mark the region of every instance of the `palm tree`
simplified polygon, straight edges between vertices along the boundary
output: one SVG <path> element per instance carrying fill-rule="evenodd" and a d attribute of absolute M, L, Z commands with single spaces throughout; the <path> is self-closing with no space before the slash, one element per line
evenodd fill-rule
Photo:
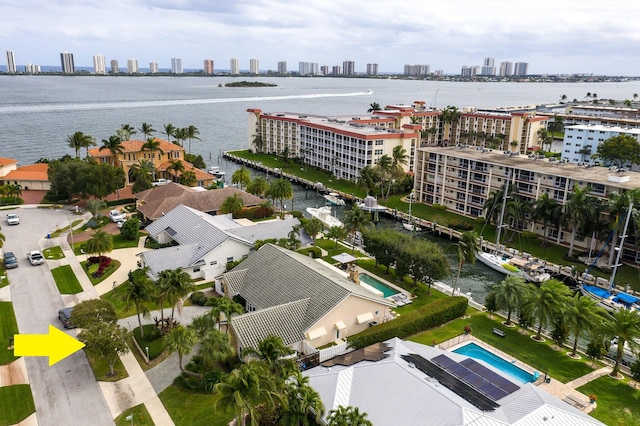
<path fill-rule="evenodd" d="M 358 233 L 364 233 L 369 227 L 371 223 L 367 212 L 365 211 L 357 205 L 354 205 L 351 210 L 346 211 L 343 219 L 344 227 L 346 233 L 351 236 L 353 242 L 357 234 Z M 352 244 L 352 254 L 354 250 L 355 244 Z"/>
<path fill-rule="evenodd" d="M 458 267 L 454 284 L 452 290 L 452 296 L 454 295 L 462 267 L 465 262 L 475 263 L 476 257 L 476 253 L 480 250 L 479 246 L 478 237 L 476 233 L 472 231 L 467 231 L 462 234 L 457 244 L 456 242 L 458 261 Z"/>
<path fill-rule="evenodd" d="M 187 139 L 188 137 L 188 128 L 176 128 L 173 134 L 177 144 L 182 146 L 183 145 L 183 141 Z"/>
<path fill-rule="evenodd" d="M 100 256 L 105 253 L 110 253 L 113 249 L 113 241 L 111 235 L 101 230 L 96 230 L 92 235 L 90 239 L 86 241 L 84 249 L 87 254 L 96 254 Z"/>
<path fill-rule="evenodd" d="M 134 127 L 129 124 L 122 124 L 120 128 L 116 131 L 116 134 L 124 141 L 128 141 L 132 135 L 137 133 L 137 132 Z"/>
<path fill-rule="evenodd" d="M 380 103 L 374 102 L 372 104 L 371 102 L 369 109 L 366 111 L 369 113 L 381 110 L 382 109 L 379 104 Z"/>
<path fill-rule="evenodd" d="M 220 313 L 224 313 L 226 318 L 227 324 L 225 332 L 228 333 L 230 326 L 231 328 L 232 318 L 233 314 L 240 314 L 244 313 L 244 309 L 241 305 L 226 297 L 215 299 L 212 310 L 216 311 L 219 315 Z"/>
<path fill-rule="evenodd" d="M 534 217 L 537 221 L 541 221 L 543 226 L 543 247 L 546 247 L 548 234 L 547 230 L 549 223 L 555 219 L 560 217 L 559 212 L 560 206 L 555 199 L 549 198 L 548 194 L 544 193 L 535 203 L 534 212 Z"/>
<path fill-rule="evenodd" d="M 497 306 L 503 309 L 507 309 L 507 318 L 506 325 L 511 325 L 511 315 L 514 310 L 520 307 L 527 293 L 527 285 L 523 279 L 519 276 L 509 275 L 502 281 L 491 286 L 489 293 L 490 297 L 493 297 Z"/>
<path fill-rule="evenodd" d="M 279 178 L 271 181 L 269 190 L 268 195 L 275 201 L 280 200 L 280 210 L 283 211 L 284 209 L 284 200 L 293 198 L 293 189 L 291 183 L 288 179 L 284 178 Z"/>
<path fill-rule="evenodd" d="M 261 197 L 268 192 L 269 188 L 269 183 L 265 177 L 259 176 L 252 180 L 247 185 L 247 192 L 254 195 Z"/>
<path fill-rule="evenodd" d="M 312 245 L 315 246 L 316 236 L 324 230 L 324 224 L 319 218 L 314 217 L 312 218 L 303 220 L 302 224 L 303 228 L 312 239 Z"/>
<path fill-rule="evenodd" d="M 373 426 L 372 422 L 367 419 L 367 413 L 359 411 L 358 407 L 348 406 L 346 407 L 341 405 L 329 411 L 328 420 L 328 426 Z"/>
<path fill-rule="evenodd" d="M 235 193 L 231 196 L 226 198 L 223 202 L 221 206 L 221 213 L 230 213 L 234 215 L 241 211 L 243 207 L 243 202 L 242 198 L 239 194 Z"/>
<path fill-rule="evenodd" d="M 150 160 L 142 159 L 136 163 L 132 164 L 130 170 L 131 176 L 135 181 L 132 189 L 133 193 L 148 189 L 152 187 L 152 181 L 155 175 L 155 165 Z"/>
<path fill-rule="evenodd" d="M 149 307 L 148 305 L 152 297 L 152 283 L 146 274 L 147 268 L 141 269 L 129 273 L 129 279 L 123 284 L 124 290 L 122 297 L 125 303 L 125 307 L 129 307 L 132 303 L 136 309 L 136 314 L 138 319 L 141 336 L 144 337 L 144 329 L 141 322 L 141 314 L 146 318 L 150 313 Z"/>
<path fill-rule="evenodd" d="M 230 340 L 229 335 L 214 329 L 209 331 L 201 338 L 199 354 L 202 360 L 204 366 L 210 369 L 215 367 L 215 363 L 227 361 L 234 354 L 234 351 L 230 344 Z"/>
<path fill-rule="evenodd" d="M 602 327 L 603 334 L 610 338 L 617 337 L 617 342 L 616 361 L 611 374 L 613 377 L 617 377 L 624 352 L 625 343 L 634 351 L 638 349 L 637 339 L 640 338 L 640 316 L 636 310 L 618 309 L 613 314 L 613 318 L 605 321 Z"/>
<path fill-rule="evenodd" d="M 172 172 L 173 172 L 174 181 L 176 181 L 179 176 L 186 170 L 184 163 L 179 159 L 175 160 L 171 160 L 171 162 L 169 166 L 167 166 L 166 171 L 167 173 Z"/>
<path fill-rule="evenodd" d="M 249 169 L 243 166 L 237 170 L 232 174 L 232 183 L 239 184 L 241 191 L 244 186 L 251 182 L 251 175 Z"/>
<path fill-rule="evenodd" d="M 559 133 L 563 132 L 564 128 L 564 118 L 558 115 L 559 114 L 554 114 L 553 120 L 548 126 L 549 130 L 555 133 Z"/>
<path fill-rule="evenodd" d="M 598 321 L 604 317 L 604 313 L 602 309 L 597 306 L 595 300 L 589 297 L 582 296 L 578 291 L 570 300 L 564 309 L 562 319 L 567 328 L 573 332 L 574 338 L 574 342 L 571 356 L 575 357 L 577 351 L 578 339 L 583 332 L 589 332 L 596 327 Z"/>
<path fill-rule="evenodd" d="M 124 150 L 122 145 L 122 141 L 119 136 L 115 135 L 111 135 L 108 139 L 102 139 L 102 145 L 99 150 L 100 151 L 105 150 L 109 150 L 111 154 L 112 158 L 112 165 L 116 165 L 117 154 L 123 154 Z"/>
<path fill-rule="evenodd" d="M 401 176 L 404 174 L 404 170 L 401 166 L 407 165 L 409 160 L 409 156 L 407 154 L 406 149 L 399 145 L 393 148 L 392 153 L 392 168 L 397 176 Z"/>
<path fill-rule="evenodd" d="M 170 351 L 175 351 L 178 353 L 179 365 L 180 370 L 184 373 L 183 362 L 183 357 L 191 352 L 193 347 L 197 342 L 196 332 L 190 327 L 179 326 L 174 328 L 166 335 L 165 342 Z"/>
<path fill-rule="evenodd" d="M 565 207 L 564 213 L 571 223 L 572 231 L 569 251 L 567 256 L 572 257 L 573 255 L 574 243 L 579 230 L 581 235 L 585 234 L 582 230 L 585 224 L 593 219 L 591 212 L 597 205 L 599 200 L 595 197 L 588 194 L 593 190 L 590 186 L 581 189 L 576 185 L 575 185 Z"/>
<path fill-rule="evenodd" d="M 143 122 L 141 127 L 138 129 L 144 136 L 145 140 L 149 139 L 149 137 L 153 135 L 156 131 L 151 125 L 145 122 Z"/>
<path fill-rule="evenodd" d="M 193 125 L 191 125 L 187 128 L 186 135 L 189 141 L 189 148 L 188 153 L 190 154 L 191 153 L 190 148 L 191 150 L 191 140 L 193 139 L 200 140 L 200 138 L 196 136 L 200 134 L 199 133 L 198 128 Z"/>
<path fill-rule="evenodd" d="M 385 154 L 379 158 L 376 164 L 375 169 L 379 174 L 380 178 L 381 191 L 381 195 L 384 196 L 385 194 L 384 187 L 384 183 L 387 182 L 388 188 L 386 192 L 388 197 L 392 183 L 393 175 L 393 159 Z"/>
<path fill-rule="evenodd" d="M 192 187 L 196 186 L 198 182 L 197 177 L 194 171 L 192 170 L 187 170 L 182 173 L 179 178 L 179 183 L 185 186 L 189 186 Z"/>
<path fill-rule="evenodd" d="M 336 245 L 335 247 L 337 250 L 338 246 L 338 241 L 341 239 L 345 238 L 346 234 L 345 230 L 343 227 L 337 226 L 333 226 L 328 229 L 327 237 L 334 240 Z"/>
<path fill-rule="evenodd" d="M 107 207 L 106 203 L 102 200 L 92 198 L 87 201 L 86 208 L 92 215 L 93 219 L 97 216 L 99 212 Z"/>
<path fill-rule="evenodd" d="M 4 186 L 6 190 L 6 195 L 10 197 L 13 197 L 13 202 L 17 204 L 18 203 L 18 199 L 22 194 L 22 186 L 19 184 L 6 184 Z"/>
<path fill-rule="evenodd" d="M 285 424 L 294 425 L 311 426 L 309 419 L 309 414 L 313 413 L 315 416 L 315 424 L 319 424 L 324 414 L 325 409 L 320 396 L 309 384 L 309 377 L 304 376 L 300 371 L 296 371 L 292 377 L 287 383 L 285 391 L 286 399 L 285 409 L 282 420 Z"/>
<path fill-rule="evenodd" d="M 553 141 L 553 139 L 548 130 L 544 128 L 540 128 L 537 132 L 538 142 L 539 140 L 541 147 L 542 145 L 543 149 L 546 144 L 548 147 L 547 151 L 550 151 L 551 145 Z"/>
<path fill-rule="evenodd" d="M 82 131 L 76 131 L 71 135 L 67 136 L 67 140 L 68 146 L 74 149 L 76 158 L 79 158 L 79 152 L 81 148 L 88 148 L 88 147 L 96 144 L 93 137 L 89 135 L 85 135 Z"/>
<path fill-rule="evenodd" d="M 176 128 L 173 124 L 169 123 L 168 123 L 164 125 L 165 134 L 167 135 L 167 141 L 170 142 L 170 137 L 175 135 Z"/>
<path fill-rule="evenodd" d="M 151 137 L 145 140 L 147 141 L 142 145 L 141 150 L 144 151 L 151 151 L 153 155 L 154 159 L 155 157 L 155 153 L 157 150 L 160 154 L 160 155 L 164 154 L 164 152 L 160 147 L 161 144 L 159 140 L 155 138 Z"/>
<path fill-rule="evenodd" d="M 173 327 L 175 307 L 177 307 L 179 313 L 181 313 L 183 301 L 191 292 L 195 290 L 195 286 L 191 277 L 188 273 L 183 271 L 179 268 L 175 269 L 161 271 L 161 275 L 157 285 L 165 291 L 166 300 L 168 300 L 172 308 L 171 307 L 170 327 Z"/>
<path fill-rule="evenodd" d="M 442 110 L 441 115 L 441 121 L 444 125 L 448 125 L 448 132 L 443 132 L 444 135 L 451 138 L 451 133 L 453 133 L 453 129 L 457 124 L 460 121 L 461 113 L 456 106 L 448 106 Z M 447 129 L 445 126 L 445 130 Z"/>
<path fill-rule="evenodd" d="M 279 336 L 270 335 L 258 342 L 258 348 L 245 348 L 242 352 L 242 358 L 248 357 L 257 359 L 263 362 L 272 374 L 284 381 L 294 373 L 297 369 L 296 363 L 292 359 L 287 357 L 295 352 L 285 345 Z"/>
<path fill-rule="evenodd" d="M 549 321 L 559 313 L 561 308 L 565 305 L 567 300 L 570 296 L 571 292 L 568 287 L 561 282 L 555 279 L 551 279 L 541 284 L 540 287 L 534 287 L 525 298 L 521 307 L 525 315 L 529 318 L 536 320 L 538 327 L 535 339 L 542 340 L 541 333 L 543 327 L 547 325 Z"/>

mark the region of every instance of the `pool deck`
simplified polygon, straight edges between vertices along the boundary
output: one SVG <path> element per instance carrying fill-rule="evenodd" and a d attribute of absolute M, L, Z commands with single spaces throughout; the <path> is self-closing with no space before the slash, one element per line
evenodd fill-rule
<path fill-rule="evenodd" d="M 588 396 L 575 389 L 591 381 L 610 373 L 612 367 L 604 367 L 598 370 L 595 370 L 587 374 L 567 383 L 563 383 L 551 377 L 548 383 L 544 380 L 543 374 L 534 384 L 549 393 L 564 401 L 568 404 L 586 413 L 590 412 L 596 408 L 596 404 L 590 404 Z M 437 345 L 440 349 L 452 351 L 471 342 L 497 355 L 533 375 L 537 370 L 506 353 L 469 334 L 470 335 L 461 335 Z"/>

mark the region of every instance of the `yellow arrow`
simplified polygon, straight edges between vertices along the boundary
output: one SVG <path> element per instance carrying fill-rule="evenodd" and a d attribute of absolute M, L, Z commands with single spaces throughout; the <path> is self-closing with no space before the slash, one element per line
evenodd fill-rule
<path fill-rule="evenodd" d="M 85 344 L 68 335 L 50 324 L 49 326 L 49 334 L 18 334 L 14 335 L 14 356 L 49 356 L 49 367 L 85 347 Z"/>

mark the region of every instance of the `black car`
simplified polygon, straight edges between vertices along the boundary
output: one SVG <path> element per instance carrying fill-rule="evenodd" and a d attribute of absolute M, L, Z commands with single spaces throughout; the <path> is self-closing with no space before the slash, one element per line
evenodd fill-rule
<path fill-rule="evenodd" d="M 18 266 L 18 262 L 16 257 L 13 252 L 5 252 L 3 256 L 4 265 L 5 269 L 10 269 L 19 267 Z"/>
<path fill-rule="evenodd" d="M 70 328 L 76 328 L 70 321 L 71 315 L 73 308 L 63 308 L 59 310 L 58 315 L 59 320 L 61 321 L 64 327 L 65 328 L 69 329 Z"/>

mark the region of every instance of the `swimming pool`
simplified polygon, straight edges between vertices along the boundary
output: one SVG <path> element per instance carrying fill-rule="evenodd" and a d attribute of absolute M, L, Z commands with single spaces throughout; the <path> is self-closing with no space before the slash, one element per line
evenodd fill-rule
<path fill-rule="evenodd" d="M 384 298 L 400 293 L 399 291 L 387 285 L 375 278 L 365 273 L 359 274 L 359 279 L 366 284 L 382 292 Z"/>
<path fill-rule="evenodd" d="M 455 353 L 482 360 L 494 367 L 523 383 L 534 382 L 534 376 L 523 370 L 512 363 L 488 351 L 474 343 L 470 343 L 453 351 Z"/>

